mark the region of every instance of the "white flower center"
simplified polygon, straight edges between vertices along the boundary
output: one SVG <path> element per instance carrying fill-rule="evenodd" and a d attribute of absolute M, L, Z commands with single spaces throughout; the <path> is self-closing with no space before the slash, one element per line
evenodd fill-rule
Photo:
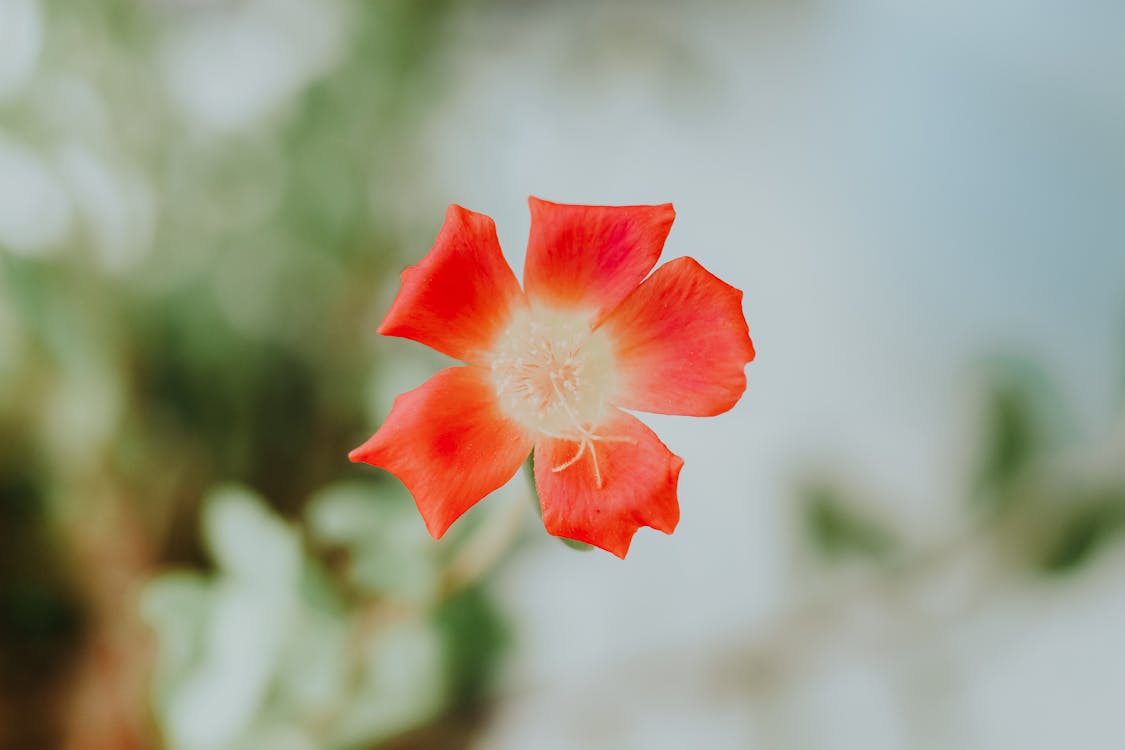
<path fill-rule="evenodd" d="M 612 346 L 605 332 L 591 331 L 586 316 L 542 309 L 525 309 L 515 313 L 508 327 L 498 339 L 489 359 L 492 377 L 502 410 L 529 431 L 578 443 L 574 458 L 552 469 L 561 471 L 575 464 L 588 453 L 592 460 L 597 487 L 603 486 L 594 446 L 594 441 L 616 441 L 622 439 L 598 435 L 595 428 L 605 419 L 614 394 L 616 379 Z"/>

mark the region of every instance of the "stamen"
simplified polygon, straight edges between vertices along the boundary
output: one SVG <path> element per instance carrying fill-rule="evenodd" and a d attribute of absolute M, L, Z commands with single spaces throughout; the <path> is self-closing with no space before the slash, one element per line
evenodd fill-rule
<path fill-rule="evenodd" d="M 584 454 L 586 446 L 588 441 L 584 439 L 580 442 L 578 450 L 574 456 L 569 460 L 562 464 L 552 468 L 552 472 L 558 473 L 568 468 L 576 463 Z"/>
<path fill-rule="evenodd" d="M 575 425 L 581 436 L 576 440 L 573 436 L 545 433 L 555 438 L 579 443 L 578 450 L 572 458 L 560 465 L 552 467 L 552 472 L 558 473 L 576 464 L 585 454 L 588 446 L 593 466 L 597 489 L 602 489 L 604 485 L 600 470 L 596 449 L 594 445 L 595 441 L 606 442 L 636 444 L 636 440 L 627 437 L 598 435 L 583 426 Z"/>
<path fill-rule="evenodd" d="M 603 483 L 597 458 L 596 451 L 591 441 L 590 447 L 590 451 L 594 469 L 596 486 L 597 489 L 602 489 Z"/>
<path fill-rule="evenodd" d="M 633 442 L 629 439 L 595 434 L 597 426 L 603 423 L 614 400 L 616 385 L 615 363 L 612 343 L 604 333 L 590 330 L 590 316 L 532 307 L 516 314 L 491 353 L 492 376 L 501 405 L 509 415 L 533 433 L 577 444 L 574 455 L 551 470 L 558 473 L 578 464 L 589 454 L 593 467 L 596 486 L 602 489 L 604 481 L 596 448 L 596 442 Z"/>
<path fill-rule="evenodd" d="M 605 436 L 590 434 L 588 436 L 590 440 L 606 442 L 611 442 L 628 443 L 636 445 L 637 441 L 631 438 L 616 436 Z"/>

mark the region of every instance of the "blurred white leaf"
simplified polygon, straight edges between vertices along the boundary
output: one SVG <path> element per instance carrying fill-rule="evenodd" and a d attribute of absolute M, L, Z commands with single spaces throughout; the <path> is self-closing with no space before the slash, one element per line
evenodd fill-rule
<path fill-rule="evenodd" d="M 212 599 L 210 582 L 195 573 L 178 572 L 164 575 L 150 582 L 143 591 L 140 600 L 141 617 L 156 631 L 159 647 L 156 654 L 154 691 L 157 711 L 163 713 L 169 692 L 193 669 L 199 657 L 203 627 L 210 610 Z"/>
<path fill-rule="evenodd" d="M 118 425 L 123 406 L 122 382 L 118 374 L 110 369 L 110 365 L 93 353 L 81 357 L 76 348 L 68 351 L 71 368 L 51 383 L 40 427 L 43 440 L 62 459 L 70 466 L 77 467 L 98 459 L 88 448 L 92 445 L 100 445 L 111 439 Z"/>
<path fill-rule="evenodd" d="M 43 17 L 37 0 L 0 0 L 0 101 L 19 93 L 35 72 L 43 39 Z"/>
<path fill-rule="evenodd" d="M 432 541 L 421 522 L 413 503 L 404 493 L 386 486 L 378 488 L 369 483 L 343 482 L 334 484 L 316 494 L 309 506 L 308 521 L 312 533 L 325 543 L 346 547 L 351 555 L 349 573 L 352 582 L 369 592 L 398 595 L 416 601 L 426 601 L 436 593 L 440 572 Z"/>
<path fill-rule="evenodd" d="M 323 746 L 298 727 L 290 726 L 268 726 L 256 730 L 252 732 L 240 742 L 234 750 L 324 750 Z"/>
<path fill-rule="evenodd" d="M 178 683 L 168 689 L 163 718 L 170 745 L 178 750 L 221 750 L 234 746 L 252 725 L 265 698 L 284 647 L 292 633 L 299 606 L 298 593 L 301 553 L 296 533 L 274 515 L 253 493 L 231 485 L 212 492 L 204 508 L 204 535 L 222 574 L 209 591 L 210 607 L 195 636 L 167 625 L 180 607 L 191 603 L 193 594 L 181 584 L 167 582 L 151 591 L 147 608 L 151 621 L 165 623 L 161 647 L 176 650 L 173 640 L 184 637 L 199 643 L 197 661 Z"/>
<path fill-rule="evenodd" d="M 261 592 L 289 598 L 296 589 L 299 580 L 301 553 L 296 533 L 283 521 L 274 515 L 252 492 L 236 486 L 226 486 L 213 491 L 206 502 L 204 513 L 204 536 L 214 558 L 224 574 Z"/>
<path fill-rule="evenodd" d="M 348 680 L 352 666 L 348 659 L 349 631 L 345 620 L 323 613 L 306 611 L 287 649 L 279 674 L 279 700 L 282 704 L 281 714 L 292 717 L 315 717 L 329 713 L 346 698 L 346 691 L 350 686 Z"/>
<path fill-rule="evenodd" d="M 291 623 L 293 604 L 252 588 L 244 581 L 225 581 L 217 587 L 211 616 L 206 629 L 203 659 L 195 673 L 182 684 L 168 705 L 167 728 L 174 746 L 186 750 L 217 750 L 228 747 L 250 726 L 263 700 Z"/>
<path fill-rule="evenodd" d="M 103 159 L 81 144 L 75 143 L 63 147 L 58 156 L 59 167 L 68 184 L 75 204 L 87 224 L 103 267 L 111 271 L 121 271 L 126 269 L 149 249 L 155 221 L 152 195 L 141 174 L 120 167 L 114 168 Z"/>
<path fill-rule="evenodd" d="M 338 739 L 344 745 L 361 742 L 372 743 L 419 725 L 433 718 L 443 708 L 445 697 L 445 678 L 441 640 L 429 623 L 413 621 L 399 623 L 382 630 L 371 640 L 366 658 L 364 677 L 341 723 Z"/>
<path fill-rule="evenodd" d="M 245 3 L 217 5 L 192 9 L 192 18 L 178 17 L 164 43 L 164 73 L 170 92 L 189 117 L 205 128 L 220 132 L 240 130 L 252 126 L 275 111 L 339 59 L 344 47 L 344 14 L 341 4 L 303 0 L 257 0 Z"/>
<path fill-rule="evenodd" d="M 71 209 L 67 195 L 58 178 L 34 152 L 0 133 L 0 246 L 17 253 L 31 256 L 45 254 L 55 249 L 58 243 L 63 240 L 70 225 Z"/>

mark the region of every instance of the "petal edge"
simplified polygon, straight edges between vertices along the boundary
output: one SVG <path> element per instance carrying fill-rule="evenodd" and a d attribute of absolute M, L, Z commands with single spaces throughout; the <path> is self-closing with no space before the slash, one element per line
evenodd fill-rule
<path fill-rule="evenodd" d="M 559 470 L 574 459 L 579 449 L 577 442 L 541 436 L 535 446 L 535 478 L 542 508 L 544 527 L 553 535 L 591 544 L 624 559 L 636 530 L 645 525 L 670 535 L 679 522 L 679 508 L 676 491 L 683 460 L 671 452 L 648 427 L 630 415 L 615 409 L 614 414 L 599 429 L 600 435 L 614 441 L 598 442 L 586 450 L 580 459 Z M 594 471 L 594 452 L 603 484 L 598 488 Z"/>
<path fill-rule="evenodd" d="M 378 329 L 379 334 L 411 339 L 462 361 L 475 362 L 491 345 L 508 320 L 513 309 L 524 304 L 524 297 L 514 274 L 502 255 L 493 219 L 454 204 L 447 209 L 446 218 L 431 250 L 419 264 L 403 271 L 401 287 L 389 311 Z"/>
<path fill-rule="evenodd" d="M 620 206 L 595 206 L 560 204 L 530 197 L 531 225 L 523 283 L 529 300 L 557 308 L 586 309 L 595 317 L 600 317 L 619 303 L 641 282 L 658 261 L 675 216 L 672 204 Z"/>
<path fill-rule="evenodd" d="M 500 413 L 487 373 L 477 367 L 453 367 L 440 372 L 421 386 L 398 397 L 384 423 L 372 437 L 349 454 L 349 459 L 385 469 L 400 479 L 411 493 L 431 535 L 439 539 L 453 522 L 484 497 L 504 484 L 516 473 L 531 450 L 532 439 L 524 430 Z"/>
<path fill-rule="evenodd" d="M 620 385 L 617 406 L 646 412 L 686 416 L 715 416 L 733 408 L 746 389 L 745 365 L 754 359 L 755 352 L 742 309 L 742 292 L 714 276 L 693 259 L 686 257 L 669 261 L 654 272 L 604 320 L 600 327 L 608 332 L 615 348 Z"/>

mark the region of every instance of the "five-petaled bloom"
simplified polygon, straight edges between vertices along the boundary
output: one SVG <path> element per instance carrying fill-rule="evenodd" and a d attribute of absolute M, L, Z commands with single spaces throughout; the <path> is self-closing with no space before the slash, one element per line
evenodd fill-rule
<path fill-rule="evenodd" d="M 713 416 L 731 409 L 746 389 L 745 365 L 755 357 L 741 305 L 742 294 L 687 257 L 671 260 L 652 273 L 674 219 L 673 206 L 590 206 L 557 204 L 530 198 L 531 224 L 523 291 L 501 253 L 493 219 L 452 204 L 431 253 L 402 275 L 402 286 L 378 333 L 415 340 L 468 364 L 444 370 L 418 388 L 398 397 L 384 425 L 349 457 L 390 471 L 408 487 L 431 534 L 437 539 L 475 503 L 513 477 L 534 447 L 535 478 L 545 527 L 551 534 L 595 545 L 623 558 L 638 527 L 646 525 L 670 534 L 678 523 L 677 482 L 682 463 L 649 428 L 622 409 L 672 415 Z"/>

